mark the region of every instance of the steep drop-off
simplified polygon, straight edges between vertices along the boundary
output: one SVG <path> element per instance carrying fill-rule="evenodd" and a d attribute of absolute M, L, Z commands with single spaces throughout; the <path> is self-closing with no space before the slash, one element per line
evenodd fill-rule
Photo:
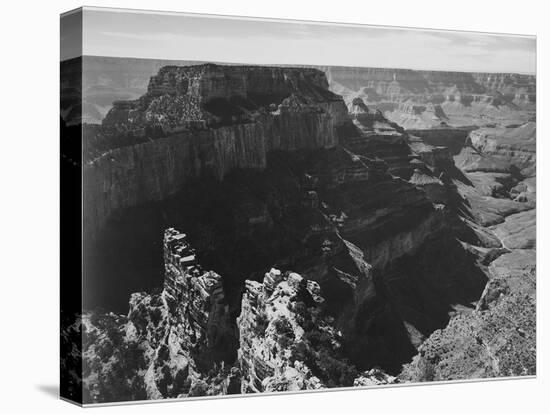
<path fill-rule="evenodd" d="M 148 93 L 137 101 L 116 104 L 106 117 L 100 131 L 91 131 L 84 137 L 86 162 L 83 174 L 85 193 L 85 234 L 94 237 L 113 213 L 119 210 L 148 202 L 161 200 L 177 192 L 191 178 L 210 174 L 221 179 L 234 168 L 264 169 L 269 151 L 326 148 L 337 145 L 336 127 L 346 121 L 346 110 L 341 98 L 328 91 L 325 76 L 317 70 L 298 70 L 275 68 L 233 67 L 229 69 L 214 65 L 204 65 L 184 68 L 172 67 L 164 68 L 151 80 Z M 190 107 L 182 102 L 193 103 Z"/>
<path fill-rule="evenodd" d="M 498 375 L 531 371 L 532 345 L 528 342 L 518 364 L 506 346 L 496 349 L 495 317 L 499 322 L 533 299 L 505 295 L 511 292 L 525 293 L 520 273 L 504 283 L 502 270 L 520 249 L 534 248 L 534 180 L 534 157 L 516 142 L 529 125 L 514 133 L 505 128 L 508 140 L 450 127 L 410 133 L 356 96 L 346 107 L 342 98 L 329 91 L 323 73 L 313 69 L 204 66 L 188 68 L 166 67 L 151 79 L 147 93 L 136 101 L 116 103 L 104 122 L 88 139 L 85 179 L 92 190 L 87 202 L 96 239 L 89 241 L 88 276 L 96 284 L 86 289 L 84 321 L 87 399 L 94 402 L 122 399 L 162 398 L 384 384 L 403 381 Z M 412 74 L 411 87 L 426 95 L 426 85 L 448 83 L 448 74 L 426 78 Z M 476 329 L 489 351 L 472 356 L 466 331 Z M 469 369 L 497 355 L 501 367 L 492 371 Z M 531 339 L 532 309 L 528 306 L 518 321 Z M 451 352 L 458 346 L 473 362 L 457 365 L 462 360 Z M 155 288 L 161 292 L 133 294 L 125 317 L 129 293 Z M 463 76 L 464 89 L 482 87 Z M 510 326 L 505 336 L 516 341 Z M 115 310 L 105 315 L 97 306 Z"/>

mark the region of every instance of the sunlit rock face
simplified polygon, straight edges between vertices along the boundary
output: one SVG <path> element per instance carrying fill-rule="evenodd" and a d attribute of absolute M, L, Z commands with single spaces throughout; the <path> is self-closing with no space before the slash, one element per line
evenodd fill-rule
<path fill-rule="evenodd" d="M 165 230 L 164 239 L 164 257 L 165 269 L 164 290 L 180 309 L 176 311 L 185 316 L 184 320 L 186 333 L 194 342 L 198 349 L 208 348 L 214 353 L 218 350 L 223 353 L 220 348 L 226 347 L 231 339 L 231 331 L 227 304 L 223 288 L 221 276 L 212 271 L 204 271 L 197 261 L 195 250 L 191 247 L 186 239 L 186 235 L 172 228 Z"/>
<path fill-rule="evenodd" d="M 136 136 L 151 135 L 154 131 L 167 133 L 190 129 L 201 129 L 241 123 L 255 122 L 260 115 L 287 109 L 322 113 L 323 109 L 333 117 L 335 125 L 341 122 L 347 117 L 341 98 L 328 90 L 328 84 L 323 73 L 315 69 L 298 69 L 292 68 L 248 66 L 224 66 L 207 64 L 192 66 L 169 66 L 161 68 L 151 79 L 146 93 L 136 101 L 117 101 L 103 122 L 104 129 L 131 132 Z"/>
<path fill-rule="evenodd" d="M 178 191 L 189 179 L 209 175 L 221 179 L 235 168 L 264 169 L 269 151 L 331 148 L 338 144 L 336 128 L 348 121 L 346 108 L 341 97 L 329 91 L 324 73 L 314 69 L 269 68 L 234 66 L 202 65 L 189 67 L 164 67 L 151 80 L 147 93 L 137 100 L 116 102 L 105 118 L 102 127 L 85 134 L 85 153 L 88 160 L 84 168 L 84 178 L 87 234 L 96 234 L 113 212 L 144 203 L 162 200 Z"/>
<path fill-rule="evenodd" d="M 237 319 L 240 341 L 238 359 L 242 375 L 242 393 L 271 391 L 294 391 L 324 388 L 328 386 L 352 386 L 356 374 L 355 368 L 342 359 L 341 333 L 335 330 L 331 323 L 332 319 L 323 315 L 322 305 L 324 301 L 319 285 L 315 282 L 306 280 L 296 273 L 283 273 L 276 269 L 271 269 L 265 276 L 263 282 L 246 281 L 242 302 L 241 313 Z"/>

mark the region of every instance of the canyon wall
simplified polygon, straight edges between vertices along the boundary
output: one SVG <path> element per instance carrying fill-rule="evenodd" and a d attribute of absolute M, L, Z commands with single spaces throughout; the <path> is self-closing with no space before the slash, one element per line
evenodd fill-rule
<path fill-rule="evenodd" d="M 119 103 L 108 114 L 98 135 L 87 138 L 89 159 L 84 168 L 85 234 L 96 235 L 113 212 L 144 203 L 161 200 L 177 192 L 190 178 L 211 175 L 221 179 L 232 169 L 265 169 L 267 153 L 274 150 L 288 151 L 334 147 L 338 142 L 336 128 L 347 121 L 346 108 L 341 98 L 328 91 L 325 75 L 316 70 L 295 70 L 279 68 L 227 67 L 204 65 L 187 68 L 165 67 L 151 80 L 148 93 L 137 102 Z M 195 112 L 182 111 L 177 97 L 196 98 L 198 107 Z M 178 117 L 171 119 L 157 113 L 158 100 L 168 99 L 161 112 L 178 111 Z M 233 108 L 239 113 L 228 117 L 214 107 L 221 98 L 223 108 Z M 204 121 L 197 128 L 188 126 L 191 118 Z M 125 134 L 133 137 L 122 143 L 115 138 Z M 148 131 L 162 129 L 161 135 L 149 136 Z M 237 98 L 242 100 L 234 105 L 228 101 Z"/>
<path fill-rule="evenodd" d="M 479 73 L 440 71 L 430 71 L 405 69 L 373 68 L 323 67 L 330 84 L 334 84 L 333 91 L 340 85 L 348 89 L 357 91 L 363 88 L 375 93 L 386 99 L 402 101 L 406 98 L 421 97 L 425 100 L 444 98 L 449 95 L 469 95 L 473 96 L 494 93 L 498 92 L 504 96 L 521 101 L 535 102 L 535 76 L 529 75 L 502 73 Z"/>
<path fill-rule="evenodd" d="M 500 73 L 479 73 L 428 71 L 399 69 L 331 67 L 325 67 L 331 90 L 343 95 L 349 105 L 354 98 L 359 97 L 365 100 L 369 106 L 380 109 L 388 119 L 407 129 L 425 129 L 447 127 L 462 127 L 521 124 L 532 119 L 535 110 L 536 78 L 532 75 Z"/>
<path fill-rule="evenodd" d="M 434 90 L 457 97 L 456 85 L 468 93 L 497 93 L 508 81 L 478 80 L 471 74 L 400 72 L 373 70 L 350 72 L 355 76 L 371 75 L 376 95 L 363 87 L 359 95 L 412 100 L 399 103 L 398 110 L 415 121 L 428 112 L 421 127 L 408 131 L 355 95 L 346 96 L 349 114 L 342 98 L 329 91 L 323 73 L 313 69 L 200 66 L 189 68 L 165 67 L 151 79 L 147 93 L 137 100 L 117 102 L 87 145 L 85 176 L 88 229 L 115 228 L 107 219 L 128 215 L 129 228 L 150 218 L 158 221 L 146 240 L 150 249 L 162 240 L 164 264 L 162 294 L 132 294 L 128 316 L 104 315 L 106 322 L 87 315 L 83 321 L 92 338 L 86 344 L 91 371 L 90 388 L 99 382 L 102 392 L 89 391 L 94 399 L 106 398 L 112 385 L 128 391 L 114 380 L 105 361 L 138 361 L 133 386 L 149 398 L 310 389 L 424 380 L 474 376 L 480 359 L 491 362 L 495 345 L 502 362 L 496 370 L 485 364 L 479 375 L 505 375 L 533 369 L 533 297 L 521 298 L 526 285 L 531 295 L 532 267 L 508 277 L 504 269 L 519 257 L 532 263 L 534 249 L 535 189 L 534 124 L 507 121 L 496 126 L 451 125 L 459 112 L 482 101 L 455 100 L 430 93 Z M 492 328 L 508 316 L 518 314 L 525 303 L 528 314 L 517 316 L 527 328 L 519 363 L 507 371 L 511 358 Z M 461 366 L 454 356 L 455 345 L 462 349 L 457 355 L 472 359 L 472 366 Z M 150 215 L 138 215 L 146 203 L 157 201 Z M 184 225 L 187 236 L 170 228 L 160 238 L 157 230 Z M 513 325 L 502 325 L 511 341 L 517 340 Z M 124 345 L 113 352 L 110 340 Z M 146 341 L 147 345 L 136 351 L 134 345 Z M 487 123 L 476 111 L 475 121 Z M 467 336 L 472 328 L 480 339 Z M 115 271 L 104 280 L 120 277 Z M 130 237 L 122 230 L 123 242 Z"/>

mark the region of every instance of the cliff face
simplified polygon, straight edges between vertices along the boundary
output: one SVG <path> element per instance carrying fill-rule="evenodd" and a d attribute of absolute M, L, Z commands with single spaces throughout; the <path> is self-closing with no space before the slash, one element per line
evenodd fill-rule
<path fill-rule="evenodd" d="M 535 175 L 536 171 L 536 159 L 535 155 L 536 147 L 536 125 L 533 121 L 528 123 L 510 128 L 482 128 L 470 133 L 468 139 L 468 143 L 477 151 L 492 158 L 496 162 L 504 166 L 512 167 L 518 170 L 523 177 L 530 177 Z"/>
<path fill-rule="evenodd" d="M 86 219 L 85 227 L 87 234 L 95 234 L 113 212 L 148 202 L 161 200 L 178 191 L 190 178 L 211 175 L 221 179 L 232 169 L 265 169 L 267 153 L 274 150 L 292 151 L 302 149 L 330 148 L 337 144 L 336 127 L 346 122 L 346 110 L 341 98 L 328 91 L 325 76 L 317 70 L 295 70 L 278 68 L 226 67 L 205 65 L 185 68 L 165 67 L 151 80 L 148 93 L 136 102 L 117 103 L 104 120 L 102 131 L 86 139 L 89 159 L 84 168 Z M 179 98 L 194 105 L 182 105 Z"/>
<path fill-rule="evenodd" d="M 458 190 L 461 195 L 468 203 L 472 216 L 485 225 L 496 225 L 505 221 L 508 216 L 521 213 L 527 224 L 531 222 L 529 210 L 535 209 L 536 190 L 533 177 L 536 173 L 535 141 L 536 127 L 535 123 L 529 122 L 520 126 L 509 128 L 483 128 L 470 132 L 463 148 L 454 158 L 456 164 L 464 173 L 466 181 L 457 183 Z M 518 229 L 511 220 L 511 226 L 501 225 L 501 230 L 506 232 L 510 231 L 514 232 Z M 502 238 L 508 238 L 507 234 L 501 233 Z M 534 239 L 534 231 L 529 231 Z M 529 235 L 524 238 L 530 240 Z M 532 230 L 532 225 L 527 226 Z"/>
<path fill-rule="evenodd" d="M 473 76 L 478 83 L 487 89 L 497 91 L 507 97 L 513 97 L 513 101 L 518 104 L 533 103 L 536 101 L 536 85 L 534 76 L 517 74 L 501 73 L 492 74 L 474 73 Z"/>
<path fill-rule="evenodd" d="M 476 96 L 493 93 L 498 93 L 508 98 L 535 102 L 535 77 L 531 75 L 526 75 L 502 73 L 501 74 L 434 71 L 413 70 L 407 69 L 369 68 L 326 67 L 325 70 L 330 83 L 335 83 L 334 91 L 339 85 L 351 90 L 360 91 L 363 87 L 365 92 L 399 101 L 404 101 L 411 98 L 436 99 L 444 99 L 450 95 L 465 96 L 463 95 Z"/>
<path fill-rule="evenodd" d="M 298 109 L 302 112 L 327 112 L 334 117 L 334 123 L 337 124 L 345 120 L 346 112 L 341 103 L 341 98 L 328 90 L 328 84 L 323 73 L 315 69 L 248 66 L 223 66 L 207 64 L 191 66 L 169 66 L 161 68 L 151 79 L 146 93 L 135 101 L 117 101 L 103 122 L 104 130 L 131 133 L 136 137 L 151 135 L 151 130 L 156 128 L 168 133 L 189 129 L 201 129 L 241 123 L 255 122 L 258 116 L 281 109 Z"/>
<path fill-rule="evenodd" d="M 148 88 L 148 95 L 157 96 L 179 94 L 190 94 L 198 97 L 206 103 L 218 98 L 229 99 L 237 97 L 248 99 L 261 99 L 267 97 L 275 99 L 267 103 L 278 103 L 283 99 L 298 91 L 307 92 L 312 97 L 316 96 L 322 101 L 336 97 L 328 91 L 328 83 L 323 73 L 317 70 L 304 68 L 297 69 L 291 68 L 252 66 L 226 66 L 208 64 L 184 67 L 180 66 L 168 66 L 161 68 L 157 74 L 151 78 Z"/>

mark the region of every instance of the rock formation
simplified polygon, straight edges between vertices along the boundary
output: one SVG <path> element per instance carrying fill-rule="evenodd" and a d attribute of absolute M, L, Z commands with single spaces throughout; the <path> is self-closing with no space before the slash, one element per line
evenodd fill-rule
<path fill-rule="evenodd" d="M 472 125 L 481 126 L 493 123 L 510 122 L 522 123 L 528 121 L 535 109 L 536 82 L 534 76 L 514 74 L 465 73 L 457 72 L 425 71 L 397 69 L 324 67 L 332 90 L 339 92 L 349 102 L 358 97 L 365 99 L 369 105 L 382 110 L 387 118 L 407 129 L 422 129 L 439 128 L 443 126 L 463 127 Z"/>
<path fill-rule="evenodd" d="M 530 111 L 532 78 L 374 69 L 327 69 L 328 78 L 318 69 L 206 65 L 162 67 L 150 80 L 146 93 L 136 100 L 116 102 L 102 124 L 88 136 L 84 180 L 88 189 L 85 201 L 89 229 L 99 238 L 87 241 L 92 260 L 101 260 L 113 246 L 117 264 L 88 270 L 116 287 L 118 278 L 137 283 L 121 296 L 162 285 L 162 292 L 131 294 L 128 312 L 103 313 L 91 308 L 67 335 L 83 327 L 85 384 L 88 401 L 177 397 L 392 384 L 399 382 L 532 374 L 534 370 L 534 307 L 535 189 L 534 120 L 514 124 Z M 517 104 L 513 125 L 478 126 L 480 101 L 498 93 L 508 111 Z M 394 108 L 413 119 L 416 129 L 403 128 L 388 115 Z M 476 126 L 457 121 L 457 105 L 473 109 Z M 327 89 L 337 83 L 353 90 L 344 99 Z M 162 258 L 160 282 L 147 266 Z"/>
<path fill-rule="evenodd" d="M 516 169 L 519 174 L 524 177 L 530 177 L 535 175 L 535 165 L 536 159 L 535 155 L 536 147 L 536 123 L 531 121 L 518 126 L 502 128 L 483 128 L 470 132 L 467 143 L 475 150 L 479 153 L 489 156 L 491 160 L 494 160 L 496 165 L 501 165 L 503 168 Z M 469 168 L 467 164 L 464 168 Z"/>
<path fill-rule="evenodd" d="M 369 386 L 396 382 L 395 378 L 378 369 L 366 372 L 358 376 L 356 368 L 345 358 L 341 334 L 333 325 L 334 319 L 327 314 L 321 290 L 318 284 L 295 273 L 272 269 L 266 274 L 262 283 L 248 280 L 242 298 L 241 312 L 236 321 L 239 343 L 235 348 L 231 344 L 231 328 L 219 275 L 202 270 L 186 240 L 186 235 L 170 228 L 166 230 L 164 238 L 165 282 L 163 292 L 154 294 L 138 293 L 131 295 L 128 316 L 90 312 L 82 316 L 84 385 L 86 403 L 271 391 L 292 391 L 342 386 Z M 238 349 L 234 366 L 226 365 L 223 358 L 230 349 Z"/>
<path fill-rule="evenodd" d="M 330 322 L 330 318 L 324 317 L 321 306 L 324 300 L 321 295 L 319 285 L 315 282 L 306 280 L 296 273 L 283 273 L 276 269 L 271 269 L 264 277 L 263 283 L 247 281 L 242 301 L 241 314 L 236 320 L 239 328 L 240 346 L 238 352 L 238 359 L 242 375 L 242 393 L 254 392 L 293 391 L 324 388 L 328 386 L 351 386 L 354 380 L 355 368 L 342 358 L 341 334 L 334 329 Z"/>
<path fill-rule="evenodd" d="M 448 326 L 444 329 L 435 332 L 419 347 L 419 354 L 404 369 L 400 376 L 401 381 L 433 381 L 510 376 L 532 375 L 536 374 L 536 350 L 535 295 L 534 252 L 530 251 L 515 251 L 499 257 L 490 266 L 491 277 L 478 303 L 476 310 L 468 314 L 460 314 L 452 318 Z"/>
<path fill-rule="evenodd" d="M 186 235 L 172 228 L 165 230 L 164 241 L 164 257 L 165 269 L 164 290 L 169 297 L 180 308 L 176 311 L 184 316 L 183 328 L 198 350 L 208 348 L 210 352 L 214 349 L 226 347 L 230 340 L 229 336 L 231 332 L 228 311 L 228 307 L 223 289 L 221 276 L 212 271 L 203 271 L 201 267 L 197 262 L 195 250 L 191 248 L 186 240 Z M 223 349 L 218 352 L 223 353 Z"/>
<path fill-rule="evenodd" d="M 356 378 L 354 382 L 354 386 L 359 387 L 370 386 L 385 385 L 398 383 L 397 378 L 387 374 L 381 370 L 374 367 L 372 370 L 366 371 Z"/>
<path fill-rule="evenodd" d="M 224 359 L 232 359 L 233 327 L 229 320 L 220 276 L 210 271 L 204 271 L 196 261 L 184 235 L 173 229 L 167 229 L 164 238 L 165 281 L 163 292 L 154 294 L 136 293 L 131 296 L 127 316 L 89 312 L 82 316 L 83 344 L 83 372 L 85 399 L 87 403 L 223 394 L 238 392 L 238 383 L 235 379 L 235 369 L 225 365 Z"/>
<path fill-rule="evenodd" d="M 180 190 L 189 179 L 210 174 L 221 179 L 234 168 L 264 169 L 269 151 L 330 148 L 337 144 L 336 128 L 347 121 L 346 109 L 342 99 L 328 90 L 328 85 L 322 72 L 312 69 L 270 68 L 208 65 L 162 68 L 157 76 L 151 78 L 148 92 L 136 101 L 116 103 L 104 120 L 102 130 L 95 134 L 85 134 L 85 150 L 88 160 L 84 168 L 86 219 L 85 226 L 87 234 L 95 235 L 114 212 L 143 203 L 162 200 Z"/>

